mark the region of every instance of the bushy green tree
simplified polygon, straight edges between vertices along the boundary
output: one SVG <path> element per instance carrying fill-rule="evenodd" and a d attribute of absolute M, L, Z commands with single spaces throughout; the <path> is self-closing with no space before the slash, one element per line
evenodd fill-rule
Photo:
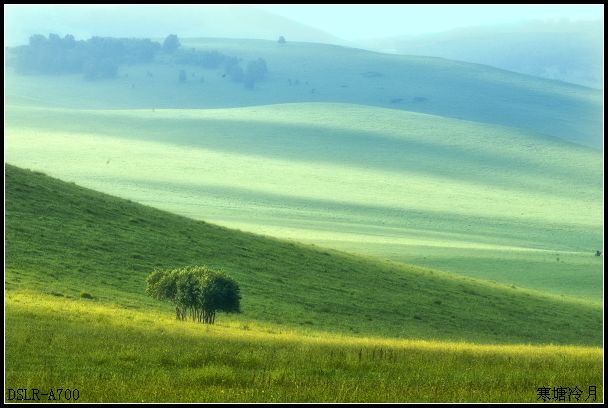
<path fill-rule="evenodd" d="M 192 266 L 170 270 L 155 270 L 146 278 L 146 293 L 155 299 L 172 302 L 176 309 L 176 320 L 186 320 L 188 316 L 195 321 L 211 324 L 215 322 L 216 312 L 236 313 L 240 312 L 240 290 L 236 281 L 222 272 L 216 271 L 204 266 Z"/>
<path fill-rule="evenodd" d="M 211 273 L 202 274 L 199 283 L 199 306 L 203 312 L 202 321 L 206 323 L 214 323 L 216 312 L 221 311 L 228 313 L 240 313 L 240 291 L 237 283 L 232 279 L 223 273 L 211 271 Z"/>
<path fill-rule="evenodd" d="M 182 310 L 175 301 L 177 288 L 176 280 L 177 276 L 177 271 L 171 271 L 155 270 L 146 278 L 146 294 L 157 300 L 173 302 L 176 308 L 176 319 L 180 320 L 184 320 L 185 316 L 182 312 Z"/>

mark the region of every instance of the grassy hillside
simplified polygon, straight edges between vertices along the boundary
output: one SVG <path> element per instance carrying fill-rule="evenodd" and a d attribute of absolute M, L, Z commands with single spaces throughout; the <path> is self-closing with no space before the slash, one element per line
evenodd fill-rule
<path fill-rule="evenodd" d="M 87 82 L 73 76 L 6 76 L 5 99 L 5 375 L 7 388 L 79 388 L 81 402 L 341 401 L 500 402 L 538 402 L 538 387 L 578 387 L 586 398 L 588 386 L 597 386 L 597 400 L 603 400 L 603 258 L 593 254 L 603 246 L 602 96 L 600 92 L 469 64 L 433 58 L 382 55 L 353 49 L 295 42 L 287 37 L 287 43 L 235 40 L 182 40 L 183 46 L 218 50 L 244 59 L 265 58 L 271 72 L 252 91 L 223 77 L 224 73 L 174 65 L 165 54 L 153 64 L 122 67 L 116 79 Z M 156 267 L 169 268 L 203 264 L 225 271 L 239 283 L 242 296 L 241 315 L 219 315 L 215 326 L 175 321 L 173 307 L 144 295 L 145 277 Z M 178 84 L 177 73 L 186 68 L 187 83 Z"/>
<path fill-rule="evenodd" d="M 242 289 L 244 314 L 236 317 L 221 316 L 219 320 L 247 325 L 280 325 L 281 329 L 320 330 L 361 335 L 424 339 L 465 340 L 481 343 L 546 343 L 600 345 L 602 341 L 602 311 L 600 306 L 582 301 L 567 301 L 554 296 L 540 296 L 521 289 L 490 284 L 424 269 L 359 257 L 347 254 L 249 234 L 182 217 L 89 190 L 36 173 L 6 165 L 6 295 L 32 293 L 45 299 L 78 299 L 85 292 L 92 296 L 91 305 L 172 315 L 171 307 L 146 298 L 143 292 L 144 279 L 154 266 L 167 267 L 201 263 L 223 268 L 238 280 Z"/>
<path fill-rule="evenodd" d="M 597 401 L 603 401 L 601 348 L 562 346 L 483 346 L 477 344 L 347 337 L 328 333 L 304 336 L 298 332 L 267 332 L 254 327 L 219 324 L 203 328 L 199 324 L 178 322 L 155 311 L 134 311 L 86 300 L 67 299 L 33 293 L 8 292 L 6 298 L 6 387 L 36 387 L 42 390 L 59 387 L 79 390 L 79 402 L 277 402 L 281 401 L 302 402 L 466 402 L 538 402 L 538 387 L 578 387 L 582 392 L 581 401 L 589 400 L 588 385 L 597 385 Z"/>
<path fill-rule="evenodd" d="M 602 147 L 602 96 L 600 91 L 527 76 L 479 65 L 436 58 L 390 55 L 349 48 L 318 44 L 293 42 L 289 40 L 285 45 L 272 41 L 248 40 L 182 39 L 182 47 L 216 50 L 248 60 L 264 57 L 270 71 L 266 80 L 257 84 L 254 90 L 249 90 L 223 76 L 223 71 L 177 66 L 162 60 L 154 64 L 122 67 L 116 79 L 89 83 L 76 76 L 17 76 L 8 71 L 6 93 L 9 102 L 17 97 L 25 97 L 56 106 L 96 108 L 208 108 L 246 106 L 292 102 L 337 102 L 363 104 L 517 127 L 561 138 L 597 148 Z M 186 84 L 178 84 L 178 71 L 185 67 L 189 77 Z"/>
<path fill-rule="evenodd" d="M 576 296 L 600 302 L 602 294 L 602 258 L 593 256 L 602 246 L 603 211 L 602 192 L 603 159 L 599 152 L 551 138 L 507 128 L 409 112 L 362 106 L 335 104 L 292 104 L 233 109 L 183 110 L 91 110 L 33 107 L 21 99 L 22 105 L 9 105 L 6 112 L 6 153 L 10 163 L 43 171 L 66 180 L 183 215 L 241 229 L 308 242 L 454 272 L 559 295 Z"/>

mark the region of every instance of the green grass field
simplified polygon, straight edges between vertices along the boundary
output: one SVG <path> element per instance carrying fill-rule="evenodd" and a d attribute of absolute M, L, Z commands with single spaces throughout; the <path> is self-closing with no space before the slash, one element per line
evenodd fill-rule
<path fill-rule="evenodd" d="M 565 296 L 576 296 L 601 301 L 602 259 L 593 255 L 602 245 L 602 155 L 593 150 L 535 134 L 494 126 L 388 109 L 336 104 L 292 104 L 233 109 L 187 110 L 83 110 L 14 106 L 7 109 L 6 150 L 12 164 L 41 170 L 65 180 L 193 218 L 201 219 L 240 229 L 357 252 Z"/>
<path fill-rule="evenodd" d="M 7 386 L 16 388 L 77 387 L 84 401 L 536 401 L 538 387 L 579 386 L 597 385 L 601 400 L 602 308 L 591 302 L 567 300 L 436 272 L 249 234 L 189 219 L 102 194 L 9 165 L 6 169 L 6 313 Z M 219 317 L 217 327 L 175 322 L 171 308 L 144 296 L 144 278 L 152 268 L 200 263 L 225 269 L 241 283 L 244 314 Z M 93 299 L 82 299 L 83 292 Z"/>
<path fill-rule="evenodd" d="M 306 335 L 281 328 L 219 323 L 212 327 L 191 323 L 180 323 L 156 311 L 135 311 L 84 300 L 59 298 L 38 293 L 9 293 L 5 302 L 7 315 L 6 384 L 45 390 L 62 387 L 79 390 L 79 402 L 362 402 L 465 402 L 469 401 L 504 402 L 538 402 L 537 388 L 542 387 L 577 387 L 583 392 L 581 402 L 588 398 L 588 385 L 597 385 L 597 402 L 603 399 L 602 376 L 602 348 L 592 347 L 515 345 L 510 346 L 414 340 L 410 341 L 375 338 L 356 338 L 328 333 L 311 333 Z"/>
<path fill-rule="evenodd" d="M 311 328 L 367 335 L 385 335 L 394 337 L 512 343 L 530 342 L 601 345 L 601 305 L 589 300 L 566 299 L 553 295 L 542 296 L 535 292 L 414 267 L 236 231 L 182 217 L 101 194 L 8 165 L 6 169 L 7 201 L 6 258 L 7 290 L 37 289 L 42 292 L 76 298 L 84 291 L 98 300 L 127 308 L 162 308 L 159 304 L 143 294 L 144 277 L 155 267 L 173 267 L 195 264 L 206 264 L 224 269 L 235 277 L 242 286 L 244 301 L 244 318 L 296 328 Z M 171 312 L 170 304 L 161 310 Z"/>
<path fill-rule="evenodd" d="M 79 388 L 80 402 L 279 401 L 308 402 L 538 402 L 538 387 L 577 387 L 585 392 L 596 384 L 598 401 L 603 400 L 603 256 L 594 256 L 603 246 L 602 92 L 440 58 L 397 56 L 317 44 L 238 40 L 182 39 L 183 46 L 219 50 L 245 59 L 266 58 L 269 76 L 251 91 L 222 77 L 222 71 L 187 68 L 187 84 L 177 84 L 180 67 L 162 58 L 153 64 L 121 67 L 116 79 L 88 82 L 77 76 L 18 76 L 8 68 L 5 81 L 5 375 L 7 388 Z M 174 321 L 172 307 L 144 296 L 144 279 L 155 267 L 168 268 L 202 264 L 228 272 L 241 286 L 243 314 L 219 316 L 215 326 Z"/>

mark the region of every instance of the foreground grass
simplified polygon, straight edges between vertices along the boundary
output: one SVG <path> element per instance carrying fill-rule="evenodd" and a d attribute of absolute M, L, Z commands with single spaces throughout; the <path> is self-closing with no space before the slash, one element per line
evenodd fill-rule
<path fill-rule="evenodd" d="M 138 310 L 158 310 L 171 315 L 171 307 L 144 296 L 144 279 L 154 267 L 172 267 L 201 264 L 224 269 L 238 281 L 243 295 L 243 315 L 235 319 L 261 321 L 300 330 L 312 329 L 366 336 L 385 336 L 407 338 L 470 341 L 478 343 L 547 343 L 597 345 L 602 344 L 602 307 L 596 303 L 543 295 L 516 288 L 483 282 L 442 273 L 235 231 L 168 213 L 103 194 L 8 165 L 6 169 L 6 291 L 30 289 L 64 298 L 76 298 L 87 292 L 97 302 Z"/>
<path fill-rule="evenodd" d="M 174 321 L 168 315 L 153 311 L 132 311 L 83 300 L 59 298 L 34 292 L 10 292 L 6 298 L 6 387 L 11 388 L 77 388 L 80 392 L 79 402 L 139 402 L 292 401 L 307 402 L 402 401 L 445 402 L 460 401 L 537 402 L 537 387 L 578 387 L 586 393 L 589 385 L 597 385 L 598 402 L 602 400 L 602 349 L 593 347 L 512 345 L 478 345 L 470 343 L 359 338 L 319 332 L 306 335 L 266 325 L 219 325 L 212 327 Z"/>

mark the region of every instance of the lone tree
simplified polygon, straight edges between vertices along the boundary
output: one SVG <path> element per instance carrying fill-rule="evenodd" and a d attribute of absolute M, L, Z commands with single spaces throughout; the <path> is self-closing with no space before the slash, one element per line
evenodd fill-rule
<path fill-rule="evenodd" d="M 176 34 L 169 34 L 165 39 L 162 46 L 163 50 L 164 51 L 168 53 L 174 53 L 181 45 L 181 44 Z"/>
<path fill-rule="evenodd" d="M 175 305 L 176 319 L 181 320 L 187 320 L 188 316 L 194 321 L 210 324 L 214 323 L 217 312 L 240 313 L 240 290 L 238 284 L 231 278 L 222 272 L 215 271 L 205 266 L 191 266 L 187 267 L 169 270 L 155 270 L 146 278 L 146 293 L 155 299 L 170 302 Z"/>
<path fill-rule="evenodd" d="M 278 40 L 279 45 L 280 44 L 282 44 L 286 43 L 286 41 L 284 37 L 284 36 L 281 35 Z"/>

